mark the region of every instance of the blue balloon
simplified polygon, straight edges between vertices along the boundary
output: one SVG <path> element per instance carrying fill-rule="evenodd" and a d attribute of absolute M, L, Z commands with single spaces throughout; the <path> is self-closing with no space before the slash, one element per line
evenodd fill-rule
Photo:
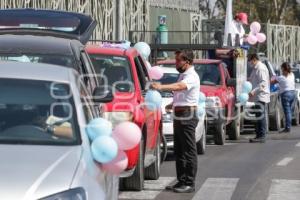
<path fill-rule="evenodd" d="M 270 89 L 271 92 L 275 92 L 279 89 L 278 84 L 271 84 Z"/>
<path fill-rule="evenodd" d="M 206 101 L 206 97 L 204 93 L 200 92 L 199 95 L 199 103 L 204 102 Z"/>
<path fill-rule="evenodd" d="M 247 93 L 247 94 L 251 92 L 252 90 L 252 84 L 248 81 L 247 81 L 243 83 L 242 87 L 242 91 L 243 93 Z"/>
<path fill-rule="evenodd" d="M 161 94 L 157 91 L 153 90 L 149 90 L 146 94 L 145 98 L 145 102 L 148 109 L 153 111 L 154 110 L 160 109 L 162 104 L 162 98 Z"/>
<path fill-rule="evenodd" d="M 245 104 L 249 99 L 249 95 L 246 93 L 241 93 L 239 97 L 239 99 L 240 103 Z"/>
<path fill-rule="evenodd" d="M 116 142 L 113 138 L 109 136 L 108 136 L 105 135 L 97 137 L 92 143 L 91 148 L 92 155 L 94 159 L 95 160 L 100 163 L 107 163 L 111 161 L 115 158 L 116 158 L 118 151 L 118 146 Z"/>
<path fill-rule="evenodd" d="M 106 135 L 108 136 L 112 134 L 112 124 L 108 120 L 101 118 L 96 118 L 92 120 L 91 120 L 87 126 L 86 129 L 86 131 L 90 140 L 92 141 L 96 139 L 96 138 L 100 136 Z"/>
<path fill-rule="evenodd" d="M 198 108 L 199 107 L 205 108 L 206 107 L 206 103 L 204 102 L 202 102 L 198 104 Z"/>
<path fill-rule="evenodd" d="M 151 48 L 150 47 L 147 43 L 143 42 L 139 42 L 134 45 L 135 50 L 136 48 L 138 52 L 146 59 L 150 56 L 151 52 Z"/>
<path fill-rule="evenodd" d="M 198 109 L 198 116 L 201 117 L 205 114 L 205 107 L 199 106 Z"/>

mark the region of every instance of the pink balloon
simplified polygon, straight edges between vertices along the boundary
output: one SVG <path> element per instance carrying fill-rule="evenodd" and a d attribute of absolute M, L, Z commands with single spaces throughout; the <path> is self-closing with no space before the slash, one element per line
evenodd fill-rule
<path fill-rule="evenodd" d="M 128 158 L 125 152 L 123 151 L 119 151 L 117 157 L 115 159 L 108 163 L 104 164 L 101 165 L 101 168 L 105 171 L 109 172 L 109 173 L 118 175 L 126 169 L 128 165 Z"/>
<path fill-rule="evenodd" d="M 151 79 L 158 80 L 162 78 L 164 74 L 162 69 L 160 68 L 162 67 L 156 66 L 155 66 L 150 69 L 149 70 L 149 75 Z"/>
<path fill-rule="evenodd" d="M 260 23 L 256 22 L 252 22 L 254 23 L 251 23 L 250 28 L 251 32 L 255 34 L 260 32 L 261 28 L 261 27 Z"/>
<path fill-rule="evenodd" d="M 266 41 L 266 35 L 263 33 L 257 33 L 257 35 L 256 36 L 259 43 L 262 43 Z"/>
<path fill-rule="evenodd" d="M 251 34 L 249 34 L 247 38 L 248 43 L 252 45 L 255 45 L 257 42 L 257 37 L 255 35 Z"/>
<path fill-rule="evenodd" d="M 112 136 L 114 138 L 118 145 L 119 149 L 124 150 L 129 150 L 133 148 L 137 145 L 138 145 L 141 139 L 141 130 L 135 123 L 129 122 L 123 122 L 118 125 L 117 125 L 113 131 Z"/>

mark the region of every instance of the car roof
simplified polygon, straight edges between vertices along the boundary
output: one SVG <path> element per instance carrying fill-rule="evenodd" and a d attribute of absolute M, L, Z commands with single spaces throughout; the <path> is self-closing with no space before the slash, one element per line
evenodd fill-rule
<path fill-rule="evenodd" d="M 222 60 L 210 59 L 195 59 L 193 60 L 194 64 L 217 64 L 222 63 Z M 169 64 L 175 64 L 176 60 L 175 62 L 175 59 L 167 59 L 169 60 L 158 61 L 157 63 L 158 65 Z"/>
<path fill-rule="evenodd" d="M 95 45 L 87 45 L 86 48 L 87 52 L 91 54 L 102 54 L 107 55 L 124 56 L 128 56 L 126 57 L 134 56 L 134 57 L 138 55 L 138 53 L 136 49 L 132 48 L 127 49 L 117 48 L 108 48 Z"/>
<path fill-rule="evenodd" d="M 53 65 L 41 63 L 28 63 L 20 62 L 4 61 L 0 61 L 0 79 L 4 78 L 15 79 L 19 79 L 38 80 L 47 81 L 62 82 L 67 83 L 71 82 L 72 73 L 74 77 L 75 73 L 76 74 L 75 70 L 68 68 L 60 66 Z"/>
<path fill-rule="evenodd" d="M 79 45 L 83 46 L 80 42 L 76 40 L 72 40 L 63 38 L 59 38 L 50 36 L 43 36 L 23 35 L 0 35 L 0 45 L 1 43 L 0 53 L 19 53 L 17 52 L 24 53 L 35 53 L 63 55 L 72 55 L 74 54 L 72 50 L 71 45 Z"/>

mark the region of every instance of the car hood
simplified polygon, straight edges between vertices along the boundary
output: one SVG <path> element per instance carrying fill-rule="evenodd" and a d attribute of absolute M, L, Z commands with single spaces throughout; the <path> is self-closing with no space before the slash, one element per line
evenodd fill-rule
<path fill-rule="evenodd" d="M 14 200 L 37 199 L 62 191 L 69 189 L 75 172 L 81 156 L 81 146 L 57 146 L 13 145 L 0 145 L 0 158 L 1 162 L 0 167 L 0 193 L 1 199 Z"/>
<path fill-rule="evenodd" d="M 200 87 L 200 91 L 204 93 L 207 97 L 212 96 L 218 96 L 222 93 L 223 89 L 222 86 L 213 86 L 201 85 Z"/>

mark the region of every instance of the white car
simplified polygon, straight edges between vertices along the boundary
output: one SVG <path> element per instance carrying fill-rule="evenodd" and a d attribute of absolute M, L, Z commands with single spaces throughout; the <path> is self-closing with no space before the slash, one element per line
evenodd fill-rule
<path fill-rule="evenodd" d="M 172 149 L 174 145 L 173 140 L 173 122 L 172 113 L 170 113 L 166 112 L 165 107 L 167 105 L 173 102 L 173 94 L 169 92 L 162 92 L 161 94 L 163 98 L 162 108 L 163 120 L 162 131 L 166 139 L 168 149 Z M 198 154 L 203 154 L 205 153 L 206 143 L 206 114 L 205 114 L 201 116 L 200 115 L 198 125 L 196 129 L 196 134 L 197 150 Z M 178 71 L 174 68 L 168 67 L 161 67 L 163 70 L 164 74 L 163 78 L 158 81 L 162 83 L 163 84 L 168 84 L 173 83 L 177 81 L 179 75 Z"/>
<path fill-rule="evenodd" d="M 118 199 L 118 177 L 105 173 L 93 159 L 89 140 L 85 128 L 89 121 L 98 116 L 96 108 L 90 103 L 86 87 L 82 82 L 79 86 L 80 75 L 76 71 L 69 68 L 52 65 L 37 63 L 0 62 L 0 161 L 0 196 L 2 200 L 30 200 L 34 199 L 49 200 L 57 199 L 72 200 L 85 200 Z M 99 95 L 99 87 L 94 92 Z"/>

